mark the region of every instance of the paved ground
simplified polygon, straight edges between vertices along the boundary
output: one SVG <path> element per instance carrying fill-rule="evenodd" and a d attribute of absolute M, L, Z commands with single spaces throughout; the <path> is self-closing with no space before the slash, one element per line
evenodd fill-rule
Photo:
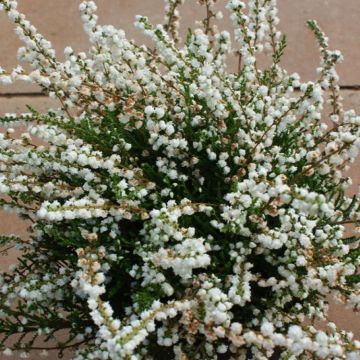
<path fill-rule="evenodd" d="M 282 64 L 291 72 L 297 71 L 305 80 L 313 79 L 315 75 L 315 70 L 318 65 L 318 53 L 313 35 L 304 25 L 305 21 L 310 18 L 316 19 L 330 37 L 332 47 L 341 50 L 345 57 L 345 62 L 338 68 L 341 76 L 341 84 L 346 86 L 360 84 L 360 73 L 358 69 L 360 64 L 360 23 L 358 19 L 360 13 L 359 0 L 304 0 L 300 1 L 292 0 L 278 0 L 281 20 L 280 28 L 288 34 L 289 45 Z M 19 0 L 19 7 L 46 37 L 51 40 L 61 59 L 64 46 L 70 45 L 76 50 L 86 50 L 88 46 L 87 38 L 83 33 L 78 14 L 79 0 L 33 0 L 29 1 Z M 145 40 L 133 27 L 134 18 L 136 14 L 148 15 L 154 23 L 162 21 L 163 13 L 163 0 L 105 0 L 99 3 L 100 23 L 110 23 L 125 30 L 129 37 L 133 37 L 141 41 Z M 22 84 L 17 84 L 10 87 L 0 87 L 0 114 L 7 112 L 20 112 L 26 110 L 25 104 L 29 104 L 42 111 L 52 105 L 44 98 L 40 97 L 18 96 L 6 97 L 2 96 L 5 92 L 15 94 L 39 90 L 34 87 Z M 17 39 L 8 20 L 4 14 L 0 12 L 0 65 L 7 69 L 11 69 L 17 64 L 16 51 L 21 44 Z M 339 326 L 352 331 L 360 338 L 360 323 L 359 318 L 339 305 L 333 305 L 331 311 L 331 317 Z M 18 220 L 11 214 L 0 213 L 0 232 L 26 234 L 26 225 Z M 185 21 L 184 28 L 189 26 L 197 19 L 201 19 L 203 15 L 203 10 L 195 5 L 195 0 L 187 0 L 187 4 L 183 8 L 182 14 Z M 343 91 L 342 95 L 345 99 L 345 104 L 360 111 L 360 92 L 354 91 Z M 353 166 L 351 171 L 354 181 L 353 191 L 360 184 L 360 176 L 358 170 L 359 163 Z M 8 257 L 0 259 L 0 266 L 3 270 L 16 258 L 16 254 L 12 253 Z M 32 359 L 37 360 L 39 355 L 33 354 Z M 219 4 L 224 4 L 226 0 L 219 0 Z M 224 28 L 229 28 L 228 20 Z M 15 356 L 10 359 L 19 359 Z"/>
<path fill-rule="evenodd" d="M 360 83 L 360 73 L 357 66 L 360 62 L 360 49 L 359 42 L 360 24 L 358 17 L 360 12 L 358 0 L 304 0 L 300 1 L 290 0 L 278 0 L 281 20 L 280 28 L 288 34 L 289 44 L 283 63 L 291 72 L 296 71 L 307 80 L 313 78 L 318 61 L 318 54 L 313 36 L 304 24 L 307 19 L 313 18 L 317 20 L 329 36 L 333 47 L 341 50 L 344 54 L 346 60 L 339 70 L 343 84 L 349 84 Z M 79 0 L 33 0 L 29 1 L 19 0 L 19 9 L 27 14 L 28 18 L 54 45 L 61 57 L 63 47 L 70 45 L 77 50 L 85 50 L 88 45 L 78 14 Z M 163 0 L 106 0 L 99 3 L 99 14 L 101 23 L 110 23 L 125 30 L 129 37 L 141 38 L 133 25 L 135 14 L 147 15 L 154 23 L 162 21 L 163 13 Z M 11 68 L 16 62 L 16 51 L 20 44 L 12 30 L 11 25 L 7 20 L 5 14 L 1 13 L 0 18 L 0 65 L 6 68 Z M 184 30 L 193 23 L 195 19 L 201 19 L 204 13 L 203 8 L 194 5 L 195 0 L 187 0 L 183 8 Z M 23 84 L 5 90 L 17 91 L 21 89 L 26 89 Z M 218 0 L 219 4 L 224 4 L 227 0 Z M 225 10 L 224 15 L 228 15 Z"/>

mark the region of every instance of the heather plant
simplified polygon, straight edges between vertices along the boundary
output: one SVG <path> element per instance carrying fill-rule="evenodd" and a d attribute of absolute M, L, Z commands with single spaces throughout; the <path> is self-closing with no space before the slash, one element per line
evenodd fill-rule
<path fill-rule="evenodd" d="M 223 16 L 215 7 L 215 0 L 201 0 L 206 18 L 181 41 L 179 37 L 179 10 L 184 0 L 166 0 L 164 24 L 153 26 L 145 16 L 136 17 L 136 27 L 151 39 L 153 46 L 139 45 L 126 37 L 124 31 L 98 24 L 95 3 L 87 0 L 80 4 L 81 17 L 91 45 L 87 53 L 65 48 L 65 60 L 60 62 L 48 41 L 18 12 L 15 0 L 0 0 L 0 6 L 14 23 L 16 33 L 26 45 L 18 51 L 18 58 L 28 64 L 30 72 L 19 66 L 11 71 L 1 70 L 0 81 L 4 84 L 19 80 L 37 84 L 52 99 L 58 99 L 60 107 L 41 113 L 29 106 L 29 114 L 8 114 L 0 119 L 4 130 L 0 136 L 0 177 L 1 207 L 17 214 L 30 223 L 28 240 L 11 234 L 0 237 L 4 251 L 13 245 L 22 252 L 17 261 L 0 279 L 0 347 L 6 355 L 17 349 L 24 358 L 30 351 L 58 349 L 60 357 L 67 348 L 73 351 L 73 359 L 157 359 L 288 359 L 360 359 L 360 343 L 327 318 L 331 298 L 358 312 L 360 307 L 359 246 L 360 194 L 349 196 L 350 179 L 345 173 L 360 151 L 360 116 L 342 108 L 336 65 L 343 59 L 339 51 L 329 50 L 327 38 L 314 20 L 307 23 L 319 43 L 321 60 L 316 81 L 303 83 L 298 74 L 289 74 L 279 65 L 287 40 L 277 29 L 278 22 L 276 0 L 230 0 L 226 6 L 234 27 L 232 35 L 214 26 Z M 230 70 L 227 60 L 237 58 L 237 70 Z M 269 65 L 260 66 L 259 55 L 269 57 Z M 327 329 L 316 328 L 317 320 L 322 320 Z M 16 137 L 15 127 L 23 133 Z"/>

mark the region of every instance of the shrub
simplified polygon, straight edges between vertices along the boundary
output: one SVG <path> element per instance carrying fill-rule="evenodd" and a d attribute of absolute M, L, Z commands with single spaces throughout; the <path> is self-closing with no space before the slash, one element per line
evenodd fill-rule
<path fill-rule="evenodd" d="M 275 27 L 278 23 L 276 0 L 230 0 L 227 6 L 234 28 L 233 36 L 216 28 L 213 21 L 222 17 L 214 8 L 214 0 L 201 0 L 207 11 L 202 28 L 190 29 L 182 46 L 178 37 L 178 9 L 183 0 L 167 0 L 164 25 L 153 26 L 146 17 L 137 16 L 135 26 L 153 41 L 154 49 L 128 40 L 123 31 L 97 24 L 96 6 L 91 0 L 80 3 L 81 18 L 91 43 L 88 53 L 75 53 L 69 46 L 65 50 L 65 62 L 59 62 L 50 44 L 17 10 L 14 0 L 0 0 L 1 7 L 15 24 L 15 31 L 25 44 L 18 55 L 33 68 L 29 73 L 17 66 L 12 72 L 1 71 L 1 83 L 23 80 L 39 85 L 50 98 L 59 100 L 61 107 L 41 114 L 31 107 L 29 114 L 3 116 L 1 123 L 9 128 L 0 137 L 2 206 L 31 222 L 28 241 L 14 235 L 0 237 L 4 248 L 14 245 L 22 251 L 17 264 L 1 276 L 0 308 L 2 338 L 0 345 L 6 354 L 19 349 L 25 357 L 32 349 L 52 347 L 36 345 L 40 334 L 46 342 L 55 342 L 60 354 L 67 348 L 75 349 L 74 359 L 268 359 L 277 354 L 282 359 L 360 359 L 360 345 L 351 334 L 338 329 L 328 318 L 328 300 L 332 297 L 359 311 L 359 251 L 357 230 L 352 226 L 352 236 L 345 236 L 345 225 L 360 223 L 359 195 L 348 197 L 346 190 L 352 181 L 343 174 L 358 154 L 360 146 L 360 118 L 353 110 L 343 111 L 335 67 L 343 58 L 338 51 L 329 50 L 327 39 L 315 21 L 307 22 L 320 44 L 321 62 L 317 81 L 302 83 L 297 74 L 288 74 L 279 64 L 287 42 Z M 261 68 L 257 59 L 262 52 L 267 54 L 272 64 Z M 226 60 L 235 57 L 239 59 L 238 70 L 227 70 Z M 19 139 L 13 135 L 15 125 L 28 127 Z M 316 330 L 314 323 L 317 319 L 326 320 L 327 330 Z M 326 100 L 331 104 L 331 115 L 323 111 Z M 66 340 L 56 336 L 61 330 L 66 330 Z"/>

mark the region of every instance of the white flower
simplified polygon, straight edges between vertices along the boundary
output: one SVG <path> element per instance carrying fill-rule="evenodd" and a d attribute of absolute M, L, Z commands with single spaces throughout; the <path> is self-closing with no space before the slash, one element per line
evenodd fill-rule
<path fill-rule="evenodd" d="M 6 348 L 3 352 L 4 355 L 7 356 L 12 356 L 13 353 L 11 349 L 10 348 Z"/>
<path fill-rule="evenodd" d="M 268 337 L 271 337 L 274 331 L 274 327 L 272 323 L 268 322 L 264 322 L 261 326 L 261 331 L 263 334 L 264 335 Z"/>

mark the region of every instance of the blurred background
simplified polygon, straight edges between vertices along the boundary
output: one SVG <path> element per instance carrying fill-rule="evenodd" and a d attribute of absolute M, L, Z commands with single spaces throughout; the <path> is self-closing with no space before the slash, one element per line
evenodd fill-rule
<path fill-rule="evenodd" d="M 288 34 L 288 46 L 281 64 L 290 72 L 298 72 L 303 81 L 314 80 L 319 62 L 319 54 L 315 38 L 305 25 L 306 19 L 316 19 L 330 39 L 330 48 L 340 50 L 346 59 L 338 68 L 344 101 L 345 109 L 353 108 L 360 113 L 360 13 L 359 0 L 278 0 L 280 21 L 279 29 Z M 18 0 L 19 8 L 47 39 L 51 41 L 58 54 L 59 60 L 63 60 L 63 48 L 70 45 L 75 51 L 86 51 L 89 46 L 86 36 L 83 31 L 78 9 L 81 0 Z M 153 23 L 162 23 L 164 14 L 163 0 L 103 0 L 98 2 L 99 23 L 104 24 L 111 24 L 124 30 L 129 38 L 133 38 L 142 43 L 147 41 L 133 26 L 135 15 L 139 14 L 148 16 Z M 26 84 L 19 83 L 9 86 L 0 86 L 0 114 L 26 112 L 26 105 L 28 104 L 40 111 L 57 105 L 40 93 L 37 87 Z M 0 66 L 9 71 L 18 64 L 16 54 L 18 47 L 22 45 L 14 33 L 12 25 L 4 13 L 0 13 Z M 331 318 L 339 327 L 354 332 L 356 338 L 360 339 L 360 318 L 340 305 L 335 304 L 331 306 Z M 182 33 L 197 20 L 205 18 L 205 9 L 197 4 L 197 0 L 187 0 L 181 9 L 182 23 Z M 26 237 L 26 224 L 14 215 L 0 211 L 0 233 L 7 234 L 15 233 Z M 350 193 L 356 192 L 360 184 L 359 161 L 353 164 L 349 173 L 354 178 Z M 11 250 L 6 257 L 0 257 L 0 270 L 6 270 L 10 264 L 16 262 L 17 253 Z M 218 0 L 218 8 L 223 10 L 224 20 L 218 24 L 220 28 L 230 29 L 230 21 L 224 6 L 227 0 Z M 18 354 L 8 358 L 0 355 L 0 359 L 19 359 Z M 39 360 L 39 354 L 34 353 L 30 359 Z M 57 355 L 51 354 L 49 359 L 55 359 Z M 324 121 L 328 112 L 324 111 Z M 230 68 L 234 65 L 230 63 Z"/>

